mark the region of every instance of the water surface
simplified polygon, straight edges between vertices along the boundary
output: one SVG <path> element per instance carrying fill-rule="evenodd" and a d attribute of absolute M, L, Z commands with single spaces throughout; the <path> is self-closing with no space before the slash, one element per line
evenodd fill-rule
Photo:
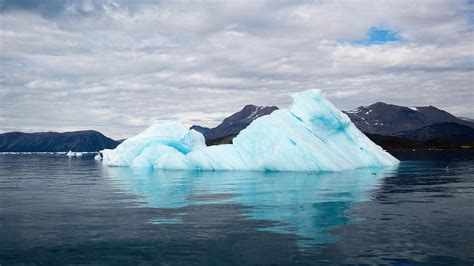
<path fill-rule="evenodd" d="M 0 264 L 25 263 L 50 264 L 123 264 L 140 262 L 182 264 L 264 264 L 365 263 L 434 263 L 470 265 L 474 262 L 474 153 L 465 151 L 439 152 L 426 153 L 412 152 L 395 154 L 405 160 L 398 167 L 381 169 L 365 169 L 335 173 L 310 173 L 159 171 L 104 167 L 90 156 L 79 158 L 69 158 L 63 155 L 0 155 Z"/>

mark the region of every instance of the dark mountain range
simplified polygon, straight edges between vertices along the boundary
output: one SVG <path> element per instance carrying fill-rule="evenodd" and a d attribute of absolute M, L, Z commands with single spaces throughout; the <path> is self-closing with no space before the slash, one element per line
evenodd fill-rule
<path fill-rule="evenodd" d="M 420 141 L 390 136 L 385 136 L 376 134 L 372 134 L 366 133 L 367 137 L 369 137 L 372 141 L 386 150 L 411 149 L 449 149 L 470 148 L 474 148 L 474 142 L 463 142 L 463 143 L 446 140 L 436 140 Z"/>
<path fill-rule="evenodd" d="M 91 152 L 98 151 L 107 148 L 114 148 L 120 143 L 112 139 L 111 139 L 96 131 L 89 130 L 87 131 L 80 131 L 59 133 L 55 132 L 24 133 L 20 132 L 12 132 L 0 134 L 0 151 L 3 152 L 66 152 L 64 151 Z"/>
<path fill-rule="evenodd" d="M 378 102 L 369 106 L 361 106 L 356 109 L 348 111 L 344 111 L 350 118 L 355 125 L 364 133 L 387 135 L 392 135 L 402 131 L 413 130 L 434 124 L 447 123 L 455 123 L 473 128 L 474 128 L 474 123 L 466 120 L 461 119 L 452 115 L 447 112 L 432 106 L 424 107 L 412 107 L 412 108 L 388 104 L 382 102 Z"/>
<path fill-rule="evenodd" d="M 438 123 L 413 130 L 403 131 L 393 134 L 392 136 L 400 138 L 415 140 L 419 141 L 442 140 L 446 140 L 454 142 L 474 142 L 474 128 L 473 128 L 455 123 Z"/>
<path fill-rule="evenodd" d="M 358 128 L 367 135 L 375 142 L 385 148 L 425 148 L 458 147 L 463 144 L 471 145 L 473 141 L 474 123 L 465 118 L 461 119 L 452 115 L 447 112 L 432 106 L 424 107 L 415 107 L 411 108 L 379 102 L 366 107 L 362 106 L 354 110 L 348 111 L 344 111 Z M 232 139 L 242 130 L 248 126 L 251 122 L 259 117 L 269 114 L 279 108 L 275 107 L 259 107 L 252 105 L 247 105 L 240 111 L 226 118 L 221 124 L 214 128 L 208 128 L 194 125 L 191 128 L 203 133 L 207 145 L 217 145 L 221 144 L 232 143 Z"/>
<path fill-rule="evenodd" d="M 450 148 L 463 146 L 472 147 L 474 143 L 474 124 L 471 119 L 464 118 L 460 119 L 444 111 L 431 106 L 427 107 L 416 107 L 412 108 L 388 104 L 380 102 L 366 107 L 360 107 L 351 111 L 344 111 L 359 129 L 375 142 L 386 149 L 405 148 Z M 0 152 L 47 152 L 86 151 L 92 152 L 108 148 L 114 148 L 122 141 L 115 141 L 96 131 L 78 131 L 61 133 L 52 132 L 30 133 L 12 132 L 0 134 Z M 278 109 L 276 106 L 264 107 L 252 105 L 246 105 L 242 110 L 233 114 L 225 119 L 217 127 L 209 128 L 196 125 L 190 127 L 204 134 L 207 145 L 214 145 L 232 143 L 232 139 L 242 130 L 246 128 L 253 121 L 259 117 L 267 115 Z"/>
<path fill-rule="evenodd" d="M 214 128 L 210 128 L 194 125 L 190 128 L 202 133 L 207 141 L 210 142 L 216 141 L 229 136 L 233 136 L 237 135 L 240 131 L 244 129 L 253 121 L 257 118 L 262 116 L 267 115 L 278 109 L 276 106 L 264 107 L 252 105 L 246 105 L 243 109 L 239 111 L 224 119 L 223 122 Z"/>

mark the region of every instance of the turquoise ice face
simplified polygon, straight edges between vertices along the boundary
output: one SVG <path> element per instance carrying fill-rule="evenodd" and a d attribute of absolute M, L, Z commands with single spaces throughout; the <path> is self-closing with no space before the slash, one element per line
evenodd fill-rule
<path fill-rule="evenodd" d="M 337 236 L 331 234 L 330 229 L 352 221 L 358 218 L 351 216 L 348 212 L 355 203 L 368 200 L 371 193 L 385 176 L 394 170 L 393 168 L 378 169 L 370 168 L 340 172 L 314 173 L 290 172 L 226 171 L 156 171 L 143 169 L 123 168 L 104 168 L 107 176 L 121 187 L 136 195 L 140 196 L 137 207 L 167 208 L 177 210 L 175 215 L 164 217 L 157 217 L 147 222 L 158 224 L 180 223 L 182 215 L 187 214 L 180 213 L 179 209 L 188 206 L 198 206 L 204 204 L 237 204 L 242 207 L 244 219 L 272 221 L 273 225 L 269 227 L 259 228 L 259 230 L 287 234 L 292 234 L 299 237 L 298 245 L 303 248 L 314 245 L 333 242 L 337 240 Z"/>

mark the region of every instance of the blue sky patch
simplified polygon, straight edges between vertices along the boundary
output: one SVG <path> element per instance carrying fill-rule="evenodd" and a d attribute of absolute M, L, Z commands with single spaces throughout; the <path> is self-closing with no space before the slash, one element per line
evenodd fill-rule
<path fill-rule="evenodd" d="M 362 45 L 366 46 L 371 45 L 376 45 L 383 44 L 389 42 L 395 42 L 401 40 L 400 36 L 398 32 L 393 30 L 384 28 L 372 27 L 371 29 L 370 27 L 368 34 L 367 39 L 361 40 L 351 41 L 350 43 L 358 45 Z"/>

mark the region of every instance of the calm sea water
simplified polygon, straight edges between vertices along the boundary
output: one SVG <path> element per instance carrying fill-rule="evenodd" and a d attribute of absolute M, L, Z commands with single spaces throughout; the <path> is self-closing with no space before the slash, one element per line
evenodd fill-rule
<path fill-rule="evenodd" d="M 366 169 L 336 173 L 195 172 L 189 171 L 152 171 L 104 167 L 90 156 L 79 158 L 69 158 L 63 155 L 0 155 L 0 265 L 8 265 L 17 263 L 52 264 L 113 264 L 118 265 L 143 263 L 158 264 L 320 264 L 386 263 L 393 264 L 447 264 L 472 265 L 474 261 L 474 152 L 441 152 L 426 153 L 410 152 L 396 154 L 405 160 L 398 167 L 383 169 Z"/>

